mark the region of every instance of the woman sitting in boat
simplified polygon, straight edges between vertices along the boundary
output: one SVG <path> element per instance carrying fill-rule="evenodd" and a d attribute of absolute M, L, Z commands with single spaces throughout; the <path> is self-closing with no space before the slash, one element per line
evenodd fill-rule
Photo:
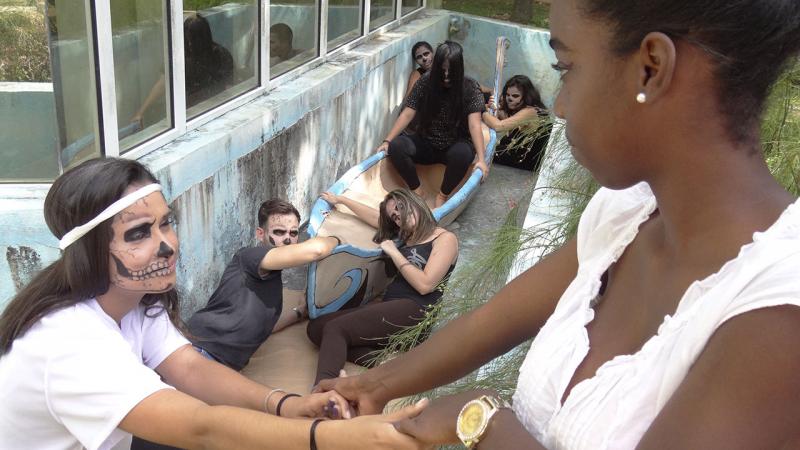
<path fill-rule="evenodd" d="M 412 57 L 417 66 L 417 68 L 411 72 L 408 79 L 405 97 L 408 97 L 414 85 L 421 76 L 430 70 L 433 60 L 433 50 L 430 44 L 425 41 L 419 41 L 412 46 Z"/>
<path fill-rule="evenodd" d="M 446 41 L 437 48 L 431 69 L 419 78 L 405 102 L 405 107 L 377 151 L 388 151 L 389 158 L 409 188 L 421 197 L 426 198 L 417 175 L 415 164 L 445 164 L 446 168 L 440 190 L 436 195 L 434 204 L 437 208 L 444 203 L 461 181 L 474 161 L 476 168 L 481 170 L 483 180 L 488 173 L 488 166 L 484 161 L 485 149 L 482 130 L 481 114 L 486 106 L 477 82 L 464 76 L 464 67 L 462 47 L 458 43 Z M 401 134 L 413 120 L 416 134 Z"/>
<path fill-rule="evenodd" d="M 315 384 L 324 379 L 337 377 L 346 360 L 362 365 L 370 366 L 369 354 L 385 347 L 391 334 L 401 328 L 414 325 L 424 318 L 427 309 L 438 302 L 442 295 L 441 287 L 453 269 L 458 253 L 458 239 L 453 233 L 437 226 L 432 213 L 422 198 L 405 189 L 398 189 L 387 194 L 377 210 L 352 199 L 326 192 L 320 196 L 332 205 L 342 204 L 354 212 L 357 217 L 378 230 L 373 239 L 397 267 L 398 275 L 387 288 L 382 299 L 353 309 L 341 310 L 312 320 L 307 327 L 308 336 L 320 349 Z M 405 243 L 398 249 L 397 241 Z"/>
<path fill-rule="evenodd" d="M 34 277 L 9 303 L 0 318 L 0 449 L 109 449 L 131 434 L 152 442 L 183 448 L 309 448 L 309 438 L 321 448 L 420 448 L 389 425 L 398 418 L 385 416 L 322 423 L 306 419 L 286 419 L 318 416 L 332 409 L 348 417 L 350 413 L 346 400 L 334 393 L 299 396 L 258 384 L 223 365 L 202 357 L 178 330 L 179 308 L 175 287 L 178 244 L 172 213 L 154 176 L 138 162 L 126 159 L 93 159 L 71 169 L 55 180 L 44 202 L 46 224 L 60 240 L 61 257 Z M 401 415 L 416 414 L 424 404 L 405 411 Z"/>
<path fill-rule="evenodd" d="M 515 75 L 506 82 L 502 91 L 496 117 L 489 111 L 484 112 L 482 116 L 485 123 L 491 128 L 498 132 L 506 133 L 498 143 L 493 160 L 494 163 L 530 170 L 538 169 L 543 154 L 544 148 L 549 138 L 551 123 L 547 120 L 548 112 L 541 100 L 540 95 L 529 78 L 524 75 Z M 490 98 L 487 109 L 494 108 L 494 99 Z"/>

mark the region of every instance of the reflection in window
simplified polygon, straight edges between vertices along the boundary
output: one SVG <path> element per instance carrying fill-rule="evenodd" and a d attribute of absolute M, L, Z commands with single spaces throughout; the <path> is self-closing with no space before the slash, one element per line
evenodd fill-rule
<path fill-rule="evenodd" d="M 402 15 L 405 15 L 421 7 L 422 7 L 422 0 L 402 0 L 402 12 L 401 10 Z"/>
<path fill-rule="evenodd" d="M 358 37 L 362 34 L 363 12 L 362 4 L 361 0 L 342 0 L 330 5 L 328 12 L 328 51 L 332 50 L 337 47 Z"/>
<path fill-rule="evenodd" d="M 3 138 L 0 154 L 4 164 L 0 165 L 0 182 L 37 182 L 50 181 L 59 174 L 59 163 L 68 166 L 101 154 L 97 131 L 96 100 L 94 85 L 92 47 L 88 41 L 85 4 L 82 0 L 49 0 L 44 2 L 18 2 L 14 5 L 0 8 L 0 36 L 4 37 L 0 54 L 0 134 Z"/>
<path fill-rule="evenodd" d="M 318 21 L 319 9 L 316 0 L 301 0 L 290 4 L 285 4 L 274 2 L 270 2 L 270 15 L 271 25 L 269 29 L 270 57 L 270 73 L 272 78 L 284 73 L 318 56 Z"/>
<path fill-rule="evenodd" d="M 167 31 L 167 2 L 163 0 L 111 0 L 112 37 L 118 125 L 121 152 L 128 149 L 172 127 L 172 111 L 168 93 L 171 88 L 169 73 Z"/>
<path fill-rule="evenodd" d="M 394 0 L 371 0 L 370 15 L 370 31 L 374 30 L 383 25 L 393 20 L 395 13 L 395 5 Z"/>
<path fill-rule="evenodd" d="M 186 88 L 187 117 L 191 118 L 211 109 L 228 100 L 258 86 L 259 82 L 258 45 L 258 20 L 260 9 L 256 0 L 233 1 L 215 0 L 184 0 L 184 45 Z"/>

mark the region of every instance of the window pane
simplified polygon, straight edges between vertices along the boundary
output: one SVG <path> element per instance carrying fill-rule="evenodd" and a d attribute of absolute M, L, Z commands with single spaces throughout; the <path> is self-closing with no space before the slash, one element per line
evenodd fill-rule
<path fill-rule="evenodd" d="M 258 18 L 260 9 L 256 0 L 227 1 L 221 0 L 184 0 L 184 40 L 187 117 L 194 117 L 258 86 L 259 82 L 258 46 L 259 30 Z"/>
<path fill-rule="evenodd" d="M 361 0 L 336 0 L 329 3 L 328 20 L 328 51 L 332 50 L 337 47 L 358 37 L 362 34 L 363 12 L 362 4 Z"/>
<path fill-rule="evenodd" d="M 317 57 L 319 53 L 318 47 L 319 37 L 318 31 L 319 15 L 319 7 L 316 0 L 298 0 L 290 3 L 286 2 L 270 2 L 270 17 L 271 25 L 269 31 L 270 53 L 270 76 L 273 78 Z"/>
<path fill-rule="evenodd" d="M 394 0 L 371 0 L 370 19 L 370 31 L 374 30 L 383 25 L 393 20 L 395 13 L 395 5 Z"/>
<path fill-rule="evenodd" d="M 124 151 L 172 127 L 172 111 L 169 100 L 171 87 L 167 55 L 168 35 L 166 27 L 166 0 L 111 0 L 112 37 L 114 57 L 114 69 L 116 85 L 117 118 L 119 130 L 120 150 Z"/>
<path fill-rule="evenodd" d="M 402 15 L 405 15 L 421 7 L 422 5 L 422 0 L 402 0 Z"/>
<path fill-rule="evenodd" d="M 65 167 L 100 154 L 97 130 L 97 104 L 94 84 L 92 46 L 88 40 L 85 6 L 83 0 L 49 0 L 44 2 L 15 2 L 0 9 L 0 87 L 0 132 L 3 142 L 0 152 L 3 163 L 0 167 L 0 182 L 39 182 L 53 180 L 59 174 L 59 154 Z"/>

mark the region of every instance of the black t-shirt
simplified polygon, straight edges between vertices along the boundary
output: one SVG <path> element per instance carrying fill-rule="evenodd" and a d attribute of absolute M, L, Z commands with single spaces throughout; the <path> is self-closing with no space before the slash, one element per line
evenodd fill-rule
<path fill-rule="evenodd" d="M 439 286 L 431 292 L 425 295 L 421 294 L 403 277 L 402 272 L 398 271 L 397 275 L 387 288 L 383 297 L 384 301 L 401 298 L 412 299 L 421 306 L 426 307 L 437 303 L 443 294 L 443 290 Z M 433 243 L 438 237 L 425 243 L 409 246 L 405 246 L 398 249 L 408 262 L 412 264 L 420 270 L 424 270 L 427 264 L 433 249 Z M 455 266 L 452 263 L 443 279 L 445 285 L 449 277 Z"/>
<path fill-rule="evenodd" d="M 251 356 L 269 336 L 282 311 L 282 283 L 280 270 L 270 271 L 262 278 L 259 274 L 259 264 L 272 246 L 242 248 L 236 253 L 226 268 L 217 288 L 212 295 L 206 307 L 196 312 L 189 320 L 187 324 L 191 339 L 194 344 L 204 349 L 220 361 L 236 370 L 241 370 L 248 362 Z"/>
<path fill-rule="evenodd" d="M 448 97 L 441 103 L 439 112 L 434 116 L 428 129 L 422 132 L 422 136 L 430 142 L 432 146 L 438 149 L 444 149 L 449 147 L 459 140 L 470 140 L 467 118 L 468 114 L 485 111 L 485 104 L 478 83 L 470 78 L 465 78 L 463 85 L 464 117 L 451 117 L 450 101 Z M 418 111 L 424 105 L 424 98 L 429 88 L 430 80 L 430 70 L 417 81 L 405 101 L 405 106 Z M 414 121 L 413 128 L 420 131 L 421 127 Z"/>

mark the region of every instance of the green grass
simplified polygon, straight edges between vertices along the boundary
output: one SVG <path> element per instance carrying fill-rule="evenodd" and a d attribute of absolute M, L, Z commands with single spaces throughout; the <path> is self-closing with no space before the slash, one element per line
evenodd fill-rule
<path fill-rule="evenodd" d="M 533 1 L 533 16 L 528 18 L 519 18 L 514 16 L 513 11 L 513 0 L 443 0 L 442 5 L 443 9 L 497 19 L 543 28 L 549 28 L 548 16 L 549 12 L 549 5 Z"/>
<path fill-rule="evenodd" d="M 15 82 L 35 82 L 50 81 L 49 53 L 44 21 L 43 5 L 28 1 L 16 1 L 12 2 L 3 2 L 0 8 L 0 49 L 0 81 Z"/>

